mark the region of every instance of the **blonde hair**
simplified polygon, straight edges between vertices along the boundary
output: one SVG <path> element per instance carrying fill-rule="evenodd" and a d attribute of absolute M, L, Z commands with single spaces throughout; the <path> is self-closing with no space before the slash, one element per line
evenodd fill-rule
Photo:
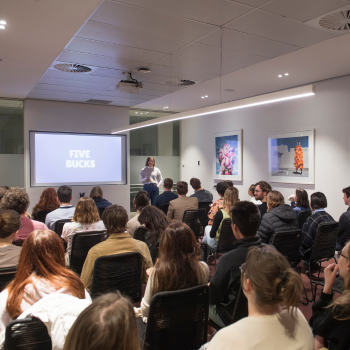
<path fill-rule="evenodd" d="M 272 190 L 267 195 L 267 199 L 268 208 L 267 212 L 276 207 L 280 205 L 285 204 L 283 195 L 278 191 Z"/>
<path fill-rule="evenodd" d="M 91 197 L 81 197 L 78 202 L 76 206 L 76 207 L 72 221 L 81 223 L 90 224 L 95 223 L 100 221 L 100 217 L 98 211 L 98 210 L 94 201 Z"/>
<path fill-rule="evenodd" d="M 224 194 L 223 209 L 224 210 L 228 213 L 231 207 L 235 204 L 240 201 L 239 198 L 239 192 L 237 188 L 233 187 L 228 187 L 225 192 Z"/>

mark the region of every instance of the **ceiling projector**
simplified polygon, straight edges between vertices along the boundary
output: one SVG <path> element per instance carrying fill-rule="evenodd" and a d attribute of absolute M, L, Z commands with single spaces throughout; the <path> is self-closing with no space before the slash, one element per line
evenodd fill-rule
<path fill-rule="evenodd" d="M 133 78 L 132 77 L 131 73 L 128 72 L 127 75 L 127 80 L 121 80 L 116 86 L 116 90 L 120 90 L 121 92 L 128 93 L 132 93 L 136 94 L 140 92 L 143 88 L 143 84 L 140 82 Z"/>

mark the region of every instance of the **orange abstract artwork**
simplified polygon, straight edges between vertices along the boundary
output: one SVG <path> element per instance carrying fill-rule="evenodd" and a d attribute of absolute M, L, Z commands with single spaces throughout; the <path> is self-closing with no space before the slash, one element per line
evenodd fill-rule
<path fill-rule="evenodd" d="M 299 142 L 299 144 L 295 147 L 294 160 L 294 166 L 297 172 L 300 168 L 301 172 L 302 172 L 304 164 L 303 157 L 303 152 L 302 147 Z"/>

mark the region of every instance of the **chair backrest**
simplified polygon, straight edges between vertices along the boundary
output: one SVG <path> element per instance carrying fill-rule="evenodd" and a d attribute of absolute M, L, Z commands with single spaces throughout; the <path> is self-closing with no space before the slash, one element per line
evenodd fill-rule
<path fill-rule="evenodd" d="M 70 268 L 79 275 L 80 275 L 87 255 L 90 249 L 97 244 L 107 239 L 107 235 L 105 231 L 104 232 L 96 231 L 89 231 L 91 232 L 86 232 L 74 234 L 72 240 L 72 245 L 70 263 Z"/>
<path fill-rule="evenodd" d="M 221 227 L 220 232 L 217 249 L 217 252 L 227 252 L 234 249 L 234 243 L 236 239 L 233 233 L 231 223 L 231 219 L 227 218 L 223 220 Z"/>
<path fill-rule="evenodd" d="M 145 242 L 145 235 L 148 230 L 145 227 L 141 226 L 137 228 L 134 233 L 134 239 L 139 240 L 143 242 Z"/>
<path fill-rule="evenodd" d="M 106 208 L 98 208 L 99 215 L 102 220 L 102 215 L 104 211 Z"/>
<path fill-rule="evenodd" d="M 338 235 L 339 227 L 339 222 L 328 222 L 326 223 L 322 223 L 319 225 L 310 258 L 310 261 L 326 260 L 333 259 L 336 248 L 336 243 Z"/>
<path fill-rule="evenodd" d="M 142 285 L 141 281 L 142 269 L 142 255 L 136 251 L 131 253 L 126 253 L 106 256 L 102 256 L 96 259 L 93 271 L 93 277 L 91 291 L 92 299 L 102 294 L 104 294 L 118 290 L 124 295 L 128 296 L 134 303 L 140 302 L 142 295 Z"/>
<path fill-rule="evenodd" d="M 60 237 L 61 237 L 64 224 L 68 222 L 72 222 L 72 219 L 60 219 L 62 220 L 57 220 L 54 224 L 54 230 L 59 236 Z"/>
<path fill-rule="evenodd" d="M 191 288 L 182 290 L 167 292 L 161 292 L 154 295 L 151 301 L 144 340 L 143 350 L 177 350 L 181 349 L 192 350 L 196 350 L 207 341 L 208 312 L 209 306 L 209 289 L 207 285 L 201 285 Z"/>
<path fill-rule="evenodd" d="M 302 233 L 300 229 L 299 230 L 285 231 L 276 233 L 273 238 L 272 244 L 281 254 L 285 256 L 292 266 L 292 267 L 296 267 L 299 261 L 299 250 Z"/>
<path fill-rule="evenodd" d="M 242 287 L 240 287 L 237 297 L 235 305 L 232 319 L 232 323 L 234 323 L 248 316 L 248 301 L 245 295 L 244 294 Z"/>
<path fill-rule="evenodd" d="M 302 230 L 302 228 L 304 224 L 308 218 L 308 217 L 312 215 L 312 212 L 310 211 L 303 211 L 299 213 L 298 218 L 298 225 L 301 230 Z"/>
<path fill-rule="evenodd" d="M 0 268 L 0 292 L 4 290 L 7 284 L 13 280 L 17 270 L 17 266 L 13 266 L 15 267 Z"/>
<path fill-rule="evenodd" d="M 48 209 L 50 210 L 42 210 L 37 212 L 33 215 L 33 219 L 40 222 L 45 223 L 45 221 L 47 214 L 54 210 L 52 210 Z"/>
<path fill-rule="evenodd" d="M 22 246 L 24 242 L 24 240 L 15 240 L 17 241 L 12 241 L 12 244 L 16 246 L 22 247 Z"/>
<path fill-rule="evenodd" d="M 210 209 L 210 205 L 213 203 L 211 202 L 200 202 L 199 201 L 198 206 L 199 209 L 203 208 L 206 210 L 206 214 L 207 216 Z"/>
<path fill-rule="evenodd" d="M 169 203 L 163 203 L 161 209 L 167 216 L 168 209 L 169 207 Z"/>
<path fill-rule="evenodd" d="M 30 317 L 23 319 L 19 319 L 12 321 L 8 324 L 6 328 L 4 348 L 6 350 L 22 350 L 26 349 L 31 350 L 52 350 L 52 344 L 51 339 L 48 333 L 47 328 L 43 322 L 39 319 L 35 317 Z"/>
<path fill-rule="evenodd" d="M 184 212 L 183 219 L 182 221 L 188 225 L 192 230 L 197 238 L 204 235 L 204 228 L 206 224 L 207 218 L 206 212 L 204 208 L 200 208 L 202 209 L 187 210 Z"/>

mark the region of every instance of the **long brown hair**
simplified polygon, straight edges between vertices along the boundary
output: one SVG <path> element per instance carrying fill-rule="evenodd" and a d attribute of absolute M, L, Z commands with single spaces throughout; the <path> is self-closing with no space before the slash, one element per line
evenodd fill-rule
<path fill-rule="evenodd" d="M 296 206 L 305 208 L 309 208 L 309 203 L 308 194 L 304 189 L 300 188 L 296 189 L 295 193 L 297 197 L 296 204 Z"/>
<path fill-rule="evenodd" d="M 81 197 L 77 203 L 73 218 L 72 220 L 75 222 L 90 224 L 95 223 L 100 221 L 100 218 L 97 207 L 94 201 L 91 197 Z"/>
<path fill-rule="evenodd" d="M 147 230 L 151 231 L 153 234 L 157 233 L 162 234 L 169 225 L 171 223 L 170 219 L 168 219 L 164 212 L 154 206 L 150 205 L 144 208 L 141 212 L 138 218 L 138 221 L 147 228 Z"/>
<path fill-rule="evenodd" d="M 109 350 L 141 350 L 139 337 L 137 329 L 137 324 L 133 306 L 127 298 L 121 296 L 120 292 L 106 294 L 94 299 L 93 303 L 84 310 L 75 321 L 69 332 L 64 346 L 64 350 L 94 350 L 98 349 Z"/>
<path fill-rule="evenodd" d="M 49 187 L 51 188 L 46 188 L 42 193 L 40 197 L 39 201 L 34 207 L 32 211 L 32 213 L 34 213 L 41 210 L 54 210 L 60 207 L 60 202 L 59 202 L 55 188 Z"/>
<path fill-rule="evenodd" d="M 200 252 L 194 233 L 187 225 L 181 222 L 170 224 L 162 235 L 160 240 L 158 260 L 154 267 L 153 273 L 154 283 L 153 294 L 163 291 L 173 291 L 192 287 L 198 285 L 204 278 L 204 273 L 199 264 L 200 258 L 199 256 Z"/>
<path fill-rule="evenodd" d="M 259 246 L 250 248 L 244 266 L 241 277 L 241 285 L 244 290 L 244 281 L 248 277 L 256 296 L 256 302 L 260 307 L 280 304 L 289 311 L 292 317 L 296 314 L 296 309 L 298 304 L 301 299 L 303 288 L 303 283 L 299 274 L 291 268 L 286 258 L 273 247 L 266 245 Z"/>
<path fill-rule="evenodd" d="M 230 208 L 239 201 L 239 192 L 237 188 L 235 187 L 228 187 L 225 192 L 224 194 L 223 209 L 224 210 L 228 213 L 229 213 Z"/>
<path fill-rule="evenodd" d="M 57 289 L 64 288 L 68 289 L 71 295 L 81 299 L 85 299 L 85 292 L 83 283 L 77 275 L 65 267 L 65 251 L 62 241 L 55 232 L 48 230 L 35 230 L 26 239 L 23 244 L 19 260 L 17 272 L 14 279 L 8 286 L 8 296 L 6 305 L 6 309 L 12 319 L 16 318 L 23 312 L 20 306 L 23 298 L 26 285 L 35 282 L 32 280 L 36 277 L 44 279 Z"/>

